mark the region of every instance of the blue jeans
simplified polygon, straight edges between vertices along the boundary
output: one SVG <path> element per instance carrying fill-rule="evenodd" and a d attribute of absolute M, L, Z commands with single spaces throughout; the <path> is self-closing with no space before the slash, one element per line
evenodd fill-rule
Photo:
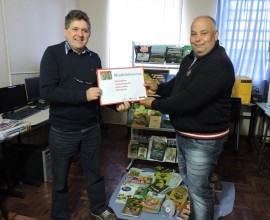
<path fill-rule="evenodd" d="M 220 154 L 227 139 L 227 137 L 222 138 L 213 140 L 201 140 L 188 138 L 181 136 L 177 134 L 178 156 L 178 162 L 179 170 L 184 182 L 188 187 L 189 191 L 190 208 L 191 210 L 190 219 L 195 220 L 212 220 L 214 215 L 214 206 L 212 190 L 210 184 L 212 176 Z"/>
<path fill-rule="evenodd" d="M 104 178 L 101 174 L 100 169 L 100 155 L 101 139 L 100 124 L 95 124 L 86 129 L 75 131 L 69 131 L 61 130 L 51 126 L 49 137 L 49 146 L 52 159 L 52 203 L 51 218 L 52 220 L 61 219 L 65 220 L 69 219 L 68 183 L 68 176 L 72 160 L 75 154 L 80 150 L 80 157 L 87 189 L 88 199 L 89 197 L 91 211 L 96 214 L 102 213 L 106 208 L 106 200 Z"/>

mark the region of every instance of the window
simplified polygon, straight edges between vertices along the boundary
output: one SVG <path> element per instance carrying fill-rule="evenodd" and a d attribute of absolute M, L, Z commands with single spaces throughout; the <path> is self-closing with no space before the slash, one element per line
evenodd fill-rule
<path fill-rule="evenodd" d="M 258 85 L 268 77 L 269 55 L 268 47 L 270 39 L 270 1 L 260 0 L 218 0 L 217 15 L 217 25 L 219 32 L 219 38 L 220 42 L 225 48 L 234 65 L 236 75 L 251 77 L 254 85 Z"/>
<path fill-rule="evenodd" d="M 109 13 L 109 27 L 110 27 L 108 39 L 109 39 L 109 63 L 110 67 L 114 67 L 131 66 L 132 62 L 132 42 L 143 44 L 171 44 L 180 45 L 181 18 L 182 0 L 116 0 L 110 0 Z"/>

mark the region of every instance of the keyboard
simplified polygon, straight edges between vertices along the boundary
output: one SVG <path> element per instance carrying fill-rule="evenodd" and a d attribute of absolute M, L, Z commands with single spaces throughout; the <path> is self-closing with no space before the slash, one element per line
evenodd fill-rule
<path fill-rule="evenodd" d="M 35 108 L 27 107 L 22 109 L 21 109 L 17 111 L 10 113 L 4 115 L 3 118 L 8 119 L 21 120 L 30 116 L 42 110 Z"/>

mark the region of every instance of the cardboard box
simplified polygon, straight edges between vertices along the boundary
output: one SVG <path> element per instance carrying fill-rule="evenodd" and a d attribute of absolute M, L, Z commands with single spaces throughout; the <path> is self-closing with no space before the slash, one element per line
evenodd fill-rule
<path fill-rule="evenodd" d="M 250 77 L 244 76 L 236 76 L 236 78 L 232 93 L 232 97 L 240 97 L 242 101 L 243 104 L 246 104 L 251 102 L 252 86 L 252 80 Z"/>

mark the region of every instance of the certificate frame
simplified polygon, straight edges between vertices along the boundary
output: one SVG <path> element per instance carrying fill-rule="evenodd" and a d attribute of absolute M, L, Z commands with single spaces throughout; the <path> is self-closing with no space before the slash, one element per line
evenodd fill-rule
<path fill-rule="evenodd" d="M 144 85 L 144 67 L 128 67 L 126 68 L 107 68 L 97 69 L 97 79 L 98 87 L 102 90 L 102 94 L 100 97 L 100 104 L 101 106 L 114 104 L 121 103 L 126 101 L 131 102 L 136 102 L 143 99 L 147 97 L 147 93 L 146 89 Z"/>

